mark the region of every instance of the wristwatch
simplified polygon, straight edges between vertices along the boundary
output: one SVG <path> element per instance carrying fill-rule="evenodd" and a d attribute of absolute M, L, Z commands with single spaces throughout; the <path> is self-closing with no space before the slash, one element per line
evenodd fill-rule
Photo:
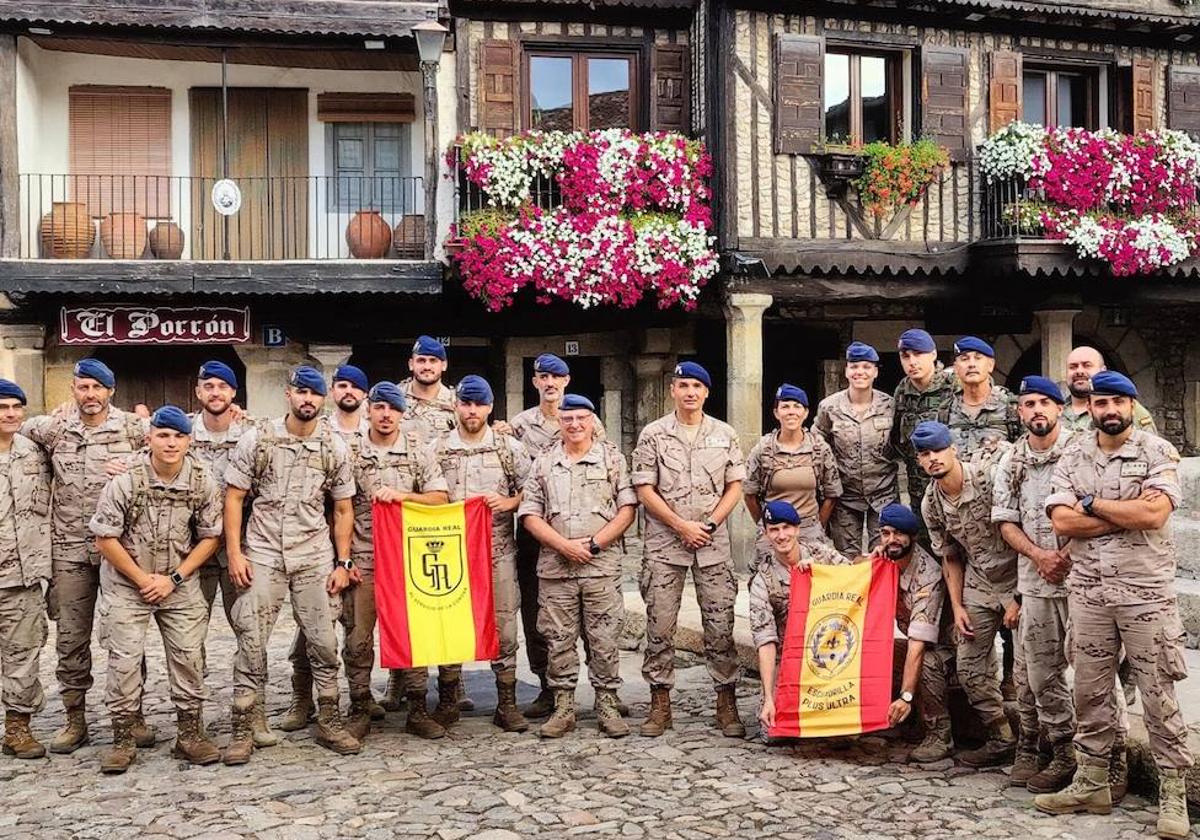
<path fill-rule="evenodd" d="M 178 570 L 177 570 L 170 573 L 169 578 L 174 586 L 177 587 L 181 586 L 185 579 Z"/>
<path fill-rule="evenodd" d="M 353 560 L 349 558 L 342 560 L 336 560 L 334 566 L 349 571 L 354 570 L 355 564 Z"/>
<path fill-rule="evenodd" d="M 717 530 L 718 526 L 716 522 L 711 519 L 706 519 L 703 523 L 703 527 L 705 531 L 711 535 Z"/>
<path fill-rule="evenodd" d="M 913 703 L 914 697 L 913 693 L 908 691 L 900 691 L 899 699 L 910 705 Z"/>
<path fill-rule="evenodd" d="M 1092 508 L 1095 499 L 1093 494 L 1087 494 L 1080 499 L 1081 506 L 1086 514 L 1090 516 L 1096 516 Z"/>
<path fill-rule="evenodd" d="M 593 557 L 601 555 L 602 549 L 595 541 L 594 538 L 589 538 L 589 551 Z"/>

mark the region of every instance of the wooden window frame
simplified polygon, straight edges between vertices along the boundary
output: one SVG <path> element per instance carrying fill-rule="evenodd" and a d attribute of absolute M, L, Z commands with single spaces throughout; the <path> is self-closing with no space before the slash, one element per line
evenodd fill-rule
<path fill-rule="evenodd" d="M 647 63 L 642 49 L 636 46 L 589 44 L 524 44 L 521 51 L 520 66 L 521 126 L 527 130 L 532 128 L 532 98 L 531 57 L 572 58 L 572 130 L 589 131 L 587 80 L 586 66 L 589 59 L 627 58 L 630 63 L 630 87 L 629 128 L 633 131 L 642 131 L 644 122 L 642 105 L 643 91 L 649 84 L 646 72 Z"/>
<path fill-rule="evenodd" d="M 412 123 L 402 121 L 388 122 L 375 120 L 357 123 L 347 122 L 326 122 L 326 169 L 331 186 L 327 191 L 326 208 L 329 213 L 351 213 L 360 209 L 359 204 L 354 204 L 350 195 L 341 195 L 337 186 L 341 178 L 337 165 L 337 135 L 340 128 L 349 125 L 361 125 L 363 129 L 364 153 L 363 173 L 361 177 L 367 185 L 375 177 L 391 177 L 376 175 L 374 159 L 375 147 L 375 126 L 381 124 L 400 126 L 401 171 L 398 177 L 405 178 L 413 177 L 412 164 Z M 376 205 L 368 199 L 370 206 Z"/>
<path fill-rule="evenodd" d="M 1100 76 L 1101 66 L 1097 64 L 1058 64 L 1033 60 L 1024 64 L 1022 70 L 1022 87 L 1027 76 L 1035 75 L 1042 76 L 1045 80 L 1046 94 L 1042 125 L 1048 129 L 1058 127 L 1058 79 L 1060 75 L 1082 76 L 1087 82 L 1087 115 L 1085 128 L 1094 131 L 1100 127 Z M 1022 94 L 1022 119 L 1024 119 L 1024 98 Z"/>
<path fill-rule="evenodd" d="M 886 82 L 890 97 L 889 107 L 890 121 L 887 142 L 896 143 L 902 140 L 902 119 L 904 111 L 904 69 L 905 53 L 899 50 L 871 49 L 855 44 L 834 42 L 826 44 L 825 56 L 834 55 L 845 55 L 849 57 L 849 100 L 850 134 L 846 142 L 856 144 L 863 142 L 863 121 L 861 58 L 866 57 L 883 58 L 886 62 Z M 828 103 L 822 101 L 822 137 L 829 142 L 825 124 L 825 115 Z M 827 62 L 823 70 L 822 86 L 828 78 Z"/>

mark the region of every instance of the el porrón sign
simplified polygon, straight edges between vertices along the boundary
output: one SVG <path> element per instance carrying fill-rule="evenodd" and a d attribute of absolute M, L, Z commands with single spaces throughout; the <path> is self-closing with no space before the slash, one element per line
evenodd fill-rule
<path fill-rule="evenodd" d="M 176 345 L 180 344 L 245 343 L 250 340 L 250 312 L 248 307 L 185 307 L 118 305 L 63 307 L 60 312 L 60 339 L 63 344 L 112 345 Z"/>

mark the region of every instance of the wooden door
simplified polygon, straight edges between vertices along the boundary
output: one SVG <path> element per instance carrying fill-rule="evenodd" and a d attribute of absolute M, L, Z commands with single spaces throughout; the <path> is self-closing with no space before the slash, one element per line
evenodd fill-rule
<path fill-rule="evenodd" d="M 309 210 L 307 89 L 232 88 L 228 90 L 228 177 L 237 181 L 242 193 L 242 209 L 227 221 L 212 208 L 210 193 L 214 182 L 222 177 L 223 128 L 221 90 L 212 88 L 193 88 L 190 92 L 191 109 L 193 256 L 198 259 L 223 259 L 227 244 L 231 260 L 266 260 L 303 259 L 308 257 Z"/>
<path fill-rule="evenodd" d="M 197 373 L 201 364 L 210 359 L 221 360 L 232 367 L 243 386 L 235 398 L 242 406 L 246 406 L 245 367 L 232 347 L 227 345 L 197 345 L 193 346 L 143 346 L 123 347 L 103 346 L 95 348 L 91 355 L 105 362 L 115 372 L 117 388 L 113 401 L 118 407 L 130 409 L 141 402 L 153 410 L 164 404 L 173 404 L 188 412 L 199 410 L 200 406 L 194 395 Z"/>

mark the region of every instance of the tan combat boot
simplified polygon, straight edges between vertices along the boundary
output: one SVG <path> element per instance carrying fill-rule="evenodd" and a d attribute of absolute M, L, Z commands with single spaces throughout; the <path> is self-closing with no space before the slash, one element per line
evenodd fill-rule
<path fill-rule="evenodd" d="M 537 734 L 543 738 L 560 738 L 576 728 L 576 715 L 574 695 L 574 690 L 555 690 L 555 705 L 553 714 L 539 729 Z"/>
<path fill-rule="evenodd" d="M 1017 787 L 1026 787 L 1029 780 L 1039 772 L 1039 767 L 1040 756 L 1038 748 L 1038 735 L 1037 731 L 1031 732 L 1021 728 L 1016 750 L 1016 754 L 1010 778 L 1010 785 Z"/>
<path fill-rule="evenodd" d="M 402 670 L 390 670 L 384 696 L 380 702 L 381 707 L 387 711 L 399 711 L 403 706 L 408 698 L 405 692 Z"/>
<path fill-rule="evenodd" d="M 46 753 L 45 748 L 33 736 L 29 726 L 30 715 L 11 711 L 6 711 L 4 735 L 2 750 L 4 754 L 14 756 L 20 759 L 32 759 L 44 757 Z"/>
<path fill-rule="evenodd" d="M 925 727 L 925 735 L 920 744 L 909 753 L 909 760 L 915 763 L 931 763 L 948 758 L 954 750 L 951 722 L 948 716 L 924 721 Z"/>
<path fill-rule="evenodd" d="M 503 672 L 496 675 L 497 699 L 497 705 L 493 718 L 493 724 L 507 732 L 524 732 L 528 730 L 529 726 L 527 719 L 523 716 L 516 703 L 516 677 L 515 672 Z"/>
<path fill-rule="evenodd" d="M 746 734 L 746 729 L 740 718 L 736 701 L 736 690 L 734 685 L 727 685 L 716 688 L 716 703 L 715 724 L 725 737 L 744 738 Z"/>
<path fill-rule="evenodd" d="M 185 760 L 194 765 L 208 765 L 218 762 L 221 758 L 221 753 L 205 732 L 202 720 L 202 713 L 198 710 L 187 711 L 179 710 L 177 714 L 177 737 L 171 753 L 174 758 Z"/>
<path fill-rule="evenodd" d="M 544 685 L 543 685 L 537 697 L 531 703 L 527 705 L 523 711 L 524 717 L 532 719 L 538 719 L 546 717 L 550 715 L 554 708 L 554 692 Z"/>
<path fill-rule="evenodd" d="M 965 751 L 958 755 L 959 762 L 968 767 L 979 768 L 1001 766 L 1014 760 L 1016 745 L 1016 739 L 1007 718 L 1001 718 L 989 725 L 989 737 L 983 746 L 977 749 Z"/>
<path fill-rule="evenodd" d="M 368 695 L 369 716 L 372 721 L 383 721 L 386 717 L 387 709 L 376 700 L 373 695 Z"/>
<path fill-rule="evenodd" d="M 131 730 L 135 743 L 138 748 L 150 748 L 156 745 L 157 739 L 157 730 L 146 722 L 141 706 L 133 716 L 132 721 Z"/>
<path fill-rule="evenodd" d="M 619 710 L 616 691 L 604 690 L 598 690 L 596 694 L 595 709 L 600 732 L 611 738 L 619 738 L 627 736 L 630 732 L 630 727 L 622 717 Z"/>
<path fill-rule="evenodd" d="M 132 731 L 135 715 L 126 714 L 114 716 L 112 725 L 113 729 L 113 743 L 111 748 L 103 755 L 100 768 L 102 773 L 109 774 L 118 774 L 126 772 L 135 760 L 137 747 Z"/>
<path fill-rule="evenodd" d="M 1071 737 L 1068 736 L 1052 745 L 1053 754 L 1050 762 L 1046 767 L 1029 779 L 1026 786 L 1029 791 L 1035 793 L 1053 793 L 1061 790 L 1071 781 L 1077 769 L 1076 755 Z"/>
<path fill-rule="evenodd" d="M 651 702 L 648 717 L 639 727 L 639 734 L 648 737 L 658 737 L 673 726 L 670 696 L 670 690 L 667 686 L 651 685 Z"/>
<path fill-rule="evenodd" d="M 51 753 L 67 754 L 71 753 L 89 742 L 89 735 L 84 704 L 81 702 L 77 705 L 68 705 L 66 709 L 66 725 L 56 733 L 51 742 L 50 749 Z"/>
<path fill-rule="evenodd" d="M 317 744 L 341 755 L 357 754 L 361 749 L 361 742 L 352 735 L 344 726 L 338 706 L 337 698 L 318 698 L 319 709 L 314 740 Z"/>
<path fill-rule="evenodd" d="M 1176 769 L 1160 769 L 1159 816 L 1156 829 L 1158 836 L 1170 840 L 1183 840 L 1190 835 L 1190 826 L 1187 807 L 1186 790 L 1184 771 Z"/>
<path fill-rule="evenodd" d="M 370 708 L 371 702 L 369 692 L 364 695 L 352 694 L 345 724 L 346 730 L 357 740 L 362 742 L 369 732 L 371 723 L 371 715 Z"/>
<path fill-rule="evenodd" d="M 430 717 L 444 728 L 448 728 L 459 721 L 461 716 L 461 679 L 455 679 L 445 680 L 439 676 L 438 683 L 438 702 Z"/>
<path fill-rule="evenodd" d="M 234 696 L 231 712 L 231 739 L 224 752 L 223 759 L 224 763 L 229 766 L 247 764 L 255 748 L 253 736 L 252 721 L 257 705 L 257 699 L 255 695 Z"/>
<path fill-rule="evenodd" d="M 256 704 L 251 722 L 254 744 L 256 748 L 272 747 L 279 744 L 282 739 L 278 734 L 271 730 L 267 719 L 265 690 L 258 692 Z"/>
<path fill-rule="evenodd" d="M 1126 796 L 1128 788 L 1128 763 L 1126 742 L 1122 739 L 1118 739 L 1114 744 L 1111 751 L 1108 769 L 1108 780 L 1111 799 L 1114 804 L 1120 803 Z"/>
<path fill-rule="evenodd" d="M 1037 809 L 1045 813 L 1060 815 L 1077 813 L 1108 814 L 1113 810 L 1107 778 L 1107 768 L 1104 763 L 1080 763 L 1071 784 L 1058 793 L 1041 794 L 1034 797 L 1034 804 Z"/>
<path fill-rule="evenodd" d="M 312 683 L 311 675 L 293 672 L 292 681 L 293 694 L 291 704 L 279 726 L 282 731 L 289 732 L 305 729 L 313 719 L 316 711 L 313 700 Z"/>
<path fill-rule="evenodd" d="M 407 696 L 408 713 L 405 725 L 405 731 L 409 733 L 425 739 L 436 739 L 446 736 L 446 729 L 429 715 L 427 708 L 424 690 L 410 691 Z"/>

